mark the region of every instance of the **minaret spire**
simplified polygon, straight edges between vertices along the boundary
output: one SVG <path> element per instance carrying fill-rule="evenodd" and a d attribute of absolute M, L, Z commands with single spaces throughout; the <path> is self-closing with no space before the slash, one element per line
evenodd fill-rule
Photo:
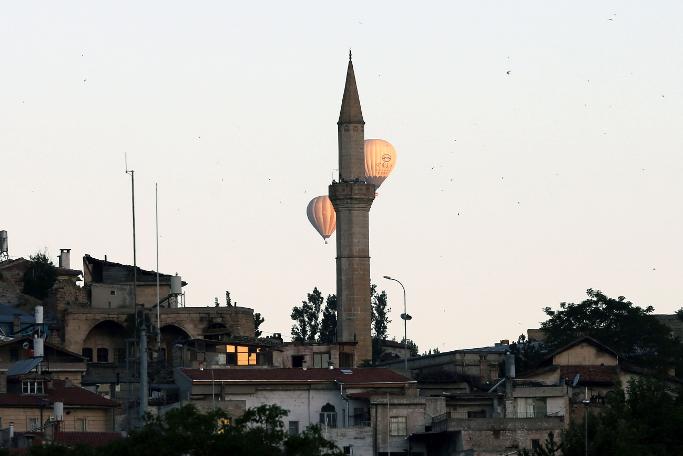
<path fill-rule="evenodd" d="M 351 50 L 349 50 L 349 59 L 345 85 L 338 124 L 364 124 L 355 76 L 352 60 Z"/>

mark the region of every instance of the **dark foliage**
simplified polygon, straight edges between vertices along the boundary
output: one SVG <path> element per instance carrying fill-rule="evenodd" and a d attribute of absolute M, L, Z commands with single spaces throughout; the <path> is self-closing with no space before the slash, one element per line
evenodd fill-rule
<path fill-rule="evenodd" d="M 647 380 L 632 381 L 628 386 L 626 392 L 620 389 L 609 394 L 606 399 L 606 405 L 597 413 L 588 413 L 588 433 L 589 455 L 594 456 L 660 456 L 683 455 L 683 401 L 680 387 L 675 390 L 665 383 L 651 379 Z M 575 421 L 564 435 L 563 442 L 565 456 L 583 456 L 585 452 L 585 423 Z"/>
<path fill-rule="evenodd" d="M 322 318 L 320 326 L 319 342 L 321 343 L 330 344 L 336 342 L 337 318 L 337 299 L 335 294 L 327 295 L 325 307 L 322 314 Z"/>
<path fill-rule="evenodd" d="M 682 345 L 670 335 L 670 329 L 651 314 L 654 309 L 650 306 L 644 309 L 635 305 L 621 296 L 616 299 L 610 298 L 599 291 L 590 289 L 586 291 L 589 298 L 579 303 L 561 303 L 559 311 L 545 308 L 545 312 L 550 318 L 540 325 L 547 335 L 546 343 L 550 350 L 557 348 L 585 335 L 590 336 L 615 350 L 627 360 L 646 367 L 654 368 L 664 371 L 680 362 L 683 352 Z"/>
<path fill-rule="evenodd" d="M 254 336 L 258 338 L 262 336 L 262 332 L 259 328 L 260 326 L 265 320 L 259 312 L 255 312 L 253 316 L 254 322 Z"/>
<path fill-rule="evenodd" d="M 316 286 L 312 292 L 307 294 L 307 300 L 302 302 L 301 306 L 293 308 L 290 317 L 297 323 L 292 328 L 292 337 L 294 341 L 303 342 L 316 342 L 319 333 L 320 325 L 320 314 L 324 298 Z"/>
<path fill-rule="evenodd" d="M 39 299 L 45 299 L 56 281 L 56 269 L 53 263 L 45 253 L 39 252 L 29 257 L 33 264 L 26 271 L 23 278 L 24 285 L 23 288 L 23 293 Z"/>
<path fill-rule="evenodd" d="M 231 423 L 225 411 L 219 410 L 201 413 L 192 404 L 170 411 L 163 417 L 149 417 L 144 427 L 131 433 L 130 437 L 99 448 L 78 447 L 73 449 L 55 445 L 31 447 L 30 456 L 150 456 L 154 455 L 175 456 L 249 455 L 256 456 L 311 456 L 316 455 L 339 456 L 343 453 L 331 442 L 324 438 L 317 427 L 312 427 L 295 436 L 288 436 L 284 429 L 283 418 L 288 414 L 285 410 L 275 405 L 264 405 L 246 411 L 244 415 Z"/>

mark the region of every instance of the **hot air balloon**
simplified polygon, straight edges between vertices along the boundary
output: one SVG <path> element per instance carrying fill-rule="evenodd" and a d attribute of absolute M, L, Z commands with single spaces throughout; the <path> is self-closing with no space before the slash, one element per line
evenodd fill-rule
<path fill-rule="evenodd" d="M 387 141 L 380 139 L 366 139 L 364 145 L 365 166 L 366 182 L 374 184 L 378 189 L 394 168 L 396 161 L 396 152 L 393 146 Z"/>
<path fill-rule="evenodd" d="M 336 213 L 331 201 L 327 195 L 324 195 L 313 198 L 309 203 L 307 207 L 307 215 L 310 222 L 327 243 L 327 239 L 332 235 L 336 227 Z"/>

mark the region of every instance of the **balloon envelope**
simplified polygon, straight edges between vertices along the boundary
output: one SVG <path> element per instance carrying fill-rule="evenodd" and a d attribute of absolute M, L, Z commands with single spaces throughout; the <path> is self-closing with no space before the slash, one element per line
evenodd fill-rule
<path fill-rule="evenodd" d="M 309 203 L 307 209 L 307 215 L 310 222 L 327 243 L 327 239 L 332 235 L 336 227 L 336 213 L 330 199 L 327 195 L 324 195 L 313 198 Z"/>
<path fill-rule="evenodd" d="M 394 147 L 387 141 L 380 139 L 367 139 L 364 144 L 365 167 L 366 181 L 373 184 L 378 188 L 390 174 L 395 165 L 397 156 Z"/>

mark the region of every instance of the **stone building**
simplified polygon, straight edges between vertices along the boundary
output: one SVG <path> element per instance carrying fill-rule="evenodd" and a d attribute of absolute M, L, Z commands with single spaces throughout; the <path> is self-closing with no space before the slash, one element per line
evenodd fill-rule
<path fill-rule="evenodd" d="M 443 408 L 433 404 L 443 400 L 418 397 L 414 382 L 391 370 L 378 368 L 329 369 L 246 369 L 231 369 L 177 369 L 175 379 L 180 391 L 181 403 L 189 402 L 204 410 L 219 408 L 226 410 L 232 417 L 239 417 L 246 409 L 263 405 L 276 404 L 288 411 L 285 424 L 287 431 L 293 434 L 301 432 L 310 425 L 321 425 L 325 437 L 333 441 L 348 454 L 371 456 L 391 452 L 406 452 L 409 448 L 408 434 L 424 431 L 427 418 Z M 411 454 L 416 456 L 425 454 L 417 443 Z"/>

